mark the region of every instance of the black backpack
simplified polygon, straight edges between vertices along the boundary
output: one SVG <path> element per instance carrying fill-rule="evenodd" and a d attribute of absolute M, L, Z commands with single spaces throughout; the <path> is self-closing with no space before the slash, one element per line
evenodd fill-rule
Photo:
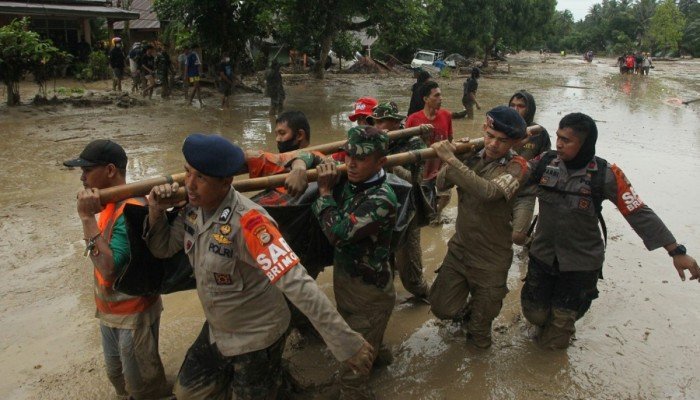
<path fill-rule="evenodd" d="M 581 197 L 590 197 L 592 201 L 596 215 L 600 223 L 605 241 L 607 247 L 607 227 L 602 215 L 602 204 L 604 197 L 605 173 L 608 164 L 606 160 L 596 156 L 594 157 L 599 169 L 591 174 L 591 192 L 590 196 L 575 192 L 571 192 L 543 186 L 539 186 L 540 181 L 544 173 L 546 168 L 557 156 L 556 150 L 550 150 L 543 153 L 539 162 L 529 179 L 530 183 L 537 184 L 541 189 L 560 193 L 564 195 L 569 195 Z"/>

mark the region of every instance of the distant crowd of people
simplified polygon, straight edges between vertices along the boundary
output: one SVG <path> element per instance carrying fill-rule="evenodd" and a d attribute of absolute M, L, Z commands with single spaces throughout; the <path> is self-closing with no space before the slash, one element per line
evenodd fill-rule
<path fill-rule="evenodd" d="M 651 53 L 638 51 L 635 53 L 631 53 L 618 57 L 617 64 L 621 74 L 626 74 L 649 75 L 650 71 L 653 67 Z"/>

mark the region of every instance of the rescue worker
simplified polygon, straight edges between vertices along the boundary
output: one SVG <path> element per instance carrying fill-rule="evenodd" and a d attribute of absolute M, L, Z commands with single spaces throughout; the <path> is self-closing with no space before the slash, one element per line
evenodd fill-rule
<path fill-rule="evenodd" d="M 113 73 L 112 90 L 122 92 L 122 82 L 124 75 L 126 56 L 122 47 L 122 39 L 116 36 L 113 40 L 114 44 L 109 54 L 109 63 Z"/>
<path fill-rule="evenodd" d="M 433 130 L 426 142 L 427 145 L 431 145 L 436 142 L 444 140 L 452 141 L 453 137 L 452 117 L 452 113 L 442 107 L 442 95 L 441 90 L 437 82 L 429 80 L 421 86 L 420 91 L 422 97 L 424 101 L 424 109 L 409 115 L 406 121 L 406 127 L 413 127 L 425 124 L 432 124 Z M 451 195 L 451 189 L 434 191 L 437 198 L 435 209 L 436 213 L 432 217 L 431 223 L 436 224 L 440 224 L 440 214 L 450 201 Z M 425 162 L 423 174 L 423 178 L 426 184 L 430 186 L 435 186 L 435 180 L 441 165 L 441 161 L 437 159 L 430 159 Z"/>
<path fill-rule="evenodd" d="M 536 103 L 534 98 L 530 93 L 525 90 L 520 90 L 513 95 L 509 101 L 509 106 L 517 111 L 525 121 L 527 125 L 527 136 L 521 141 L 514 146 L 514 150 L 527 161 L 546 151 L 551 149 L 551 142 L 548 132 L 542 126 L 535 123 L 534 118 L 536 110 Z M 525 245 L 528 239 L 528 235 L 533 217 L 536 197 L 536 189 L 534 184 L 527 184 L 519 190 L 517 195 L 520 199 L 514 204 L 520 209 L 514 210 L 513 231 L 513 242 L 518 245 Z"/>
<path fill-rule="evenodd" d="M 313 168 L 325 155 L 318 152 L 312 152 L 298 151 L 309 146 L 310 142 L 311 129 L 308 119 L 302 111 L 285 111 L 278 116 L 275 122 L 274 133 L 279 153 L 274 153 L 257 150 L 245 150 L 246 161 L 240 172 L 249 172 L 250 178 L 254 178 L 289 172 L 289 176 L 285 181 L 285 187 L 272 189 L 277 195 L 266 196 L 265 203 L 258 203 L 265 205 L 284 205 L 303 193 L 308 186 L 306 174 L 307 169 Z"/>
<path fill-rule="evenodd" d="M 522 313 L 530 323 L 539 327 L 538 343 L 546 348 L 559 349 L 568 347 L 575 330 L 575 322 L 587 312 L 592 302 L 598 295 L 597 284 L 603 266 L 605 246 L 599 226 L 600 209 L 603 198 L 613 202 L 650 251 L 663 246 L 672 258 L 681 280 L 685 280 L 685 269 L 690 272 L 691 280 L 700 278 L 700 270 L 696 261 L 686 253 L 685 247 L 679 244 L 661 220 L 639 197 L 619 167 L 595 156 L 598 133 L 594 120 L 585 114 L 573 113 L 562 118 L 557 131 L 556 152 L 547 152 L 529 162 L 532 180 L 538 184 L 539 218 L 530 251 L 528 271 L 521 294 Z"/>
<path fill-rule="evenodd" d="M 466 111 L 467 119 L 474 120 L 474 105 L 479 110 L 481 109 L 480 105 L 476 99 L 476 93 L 478 89 L 478 79 L 480 76 L 480 71 L 478 67 L 473 67 L 471 73 L 470 77 L 465 81 L 463 85 L 463 92 L 462 103 Z"/>
<path fill-rule="evenodd" d="M 115 142 L 101 139 L 90 142 L 76 159 L 65 161 L 64 165 L 70 167 L 80 167 L 82 171 L 81 179 L 84 189 L 77 194 L 77 211 L 82 224 L 84 239 L 86 243 L 85 256 L 89 256 L 93 268 L 96 311 L 95 315 L 98 319 L 107 375 L 118 396 L 140 399 L 151 399 L 167 396 L 169 392 L 158 350 L 158 343 L 160 316 L 163 308 L 160 296 L 141 297 L 124 294 L 113 289 L 113 283 L 131 258 L 125 219 L 122 212 L 126 203 L 145 204 L 144 197 L 116 203 L 101 205 L 98 190 L 125 184 L 127 156 L 123 148 Z"/>
<path fill-rule="evenodd" d="M 276 398 L 282 374 L 281 358 L 284 347 L 290 316 L 285 297 L 307 314 L 335 356 L 344 362 L 348 369 L 364 374 L 369 373 L 373 349 L 359 334 L 351 330 L 335 310 L 328 299 L 309 276 L 264 209 L 233 189 L 232 178 L 245 162 L 244 152 L 238 147 L 219 135 L 192 134 L 186 138 L 182 149 L 185 160 L 187 203 L 171 222 L 165 215 L 165 209 L 171 206 L 173 196 L 179 188 L 178 183 L 160 185 L 153 188 L 149 196 L 149 213 L 144 237 L 150 250 L 156 257 L 168 257 L 184 249 L 194 270 L 198 293 L 206 318 L 202 331 L 188 351 L 177 378 L 174 391 L 178 399 L 230 399 L 233 391 L 236 399 Z"/>
<path fill-rule="evenodd" d="M 355 122 L 359 126 L 372 125 L 368 122 L 367 118 L 372 114 L 372 110 L 378 105 L 378 101 L 374 98 L 370 97 L 361 97 L 356 101 L 354 105 L 354 112 L 347 117 L 351 122 Z"/>
<path fill-rule="evenodd" d="M 484 126 L 484 147 L 481 151 L 458 158 L 454 153 L 454 145 L 448 141 L 438 142 L 432 146 L 444 164 L 437 177 L 438 188 L 457 187 L 459 200 L 455 233 L 448 243 L 448 250 L 431 288 L 429 298 L 432 314 L 441 319 L 462 320 L 466 326 L 468 342 L 479 348 L 487 348 L 492 344 L 491 333 L 492 322 L 501 310 L 503 299 L 507 293 L 507 277 L 513 256 L 511 236 L 512 232 L 511 220 L 516 192 L 525 180 L 526 161 L 512 151 L 513 146 L 526 135 L 526 123 L 515 110 L 504 106 L 499 106 L 487 112 Z"/>
<path fill-rule="evenodd" d="M 266 82 L 265 95 L 271 99 L 269 114 L 275 116 L 282 112 L 286 95 L 284 90 L 283 81 L 280 70 L 280 65 L 278 61 L 274 59 L 266 75 Z"/>
<path fill-rule="evenodd" d="M 349 129 L 346 150 L 347 181 L 334 196 L 334 190 L 339 178 L 335 163 L 328 162 L 318 165 L 319 198 L 311 207 L 319 221 L 322 229 L 334 249 L 333 287 L 338 310 L 352 328 L 361 333 L 374 349 L 379 349 L 395 302 L 395 294 L 392 273 L 389 263 L 391 238 L 396 219 L 397 197 L 386 181 L 386 173 L 382 168 L 386 160 L 388 137 L 386 133 L 370 126 L 360 126 Z M 374 399 L 367 376 L 355 375 L 347 368 L 340 374 L 341 388 L 340 399 Z M 376 358 L 377 353 L 373 351 L 372 360 Z"/>
<path fill-rule="evenodd" d="M 427 300 L 428 285 L 423 276 L 422 252 L 420 235 L 419 216 L 414 216 L 406 230 L 404 244 L 395 252 L 394 263 L 404 288 L 418 299 Z M 377 105 L 372 111 L 372 115 L 367 118 L 370 123 L 377 128 L 384 131 L 391 131 L 398 130 L 403 128 L 402 122 L 405 116 L 400 114 L 397 104 L 393 102 L 384 102 Z M 419 136 L 413 136 L 408 138 L 404 138 L 390 142 L 388 146 L 388 154 L 397 154 L 426 148 L 425 142 Z M 422 163 L 418 162 L 407 166 L 394 166 L 390 172 L 418 187 L 422 179 Z"/>

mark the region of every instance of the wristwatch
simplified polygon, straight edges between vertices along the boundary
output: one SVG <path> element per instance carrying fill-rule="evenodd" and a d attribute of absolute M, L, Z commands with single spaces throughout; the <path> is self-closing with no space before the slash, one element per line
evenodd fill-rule
<path fill-rule="evenodd" d="M 668 252 L 669 256 L 673 257 L 679 255 L 683 255 L 687 254 L 686 248 L 684 245 L 680 244 L 673 250 Z"/>

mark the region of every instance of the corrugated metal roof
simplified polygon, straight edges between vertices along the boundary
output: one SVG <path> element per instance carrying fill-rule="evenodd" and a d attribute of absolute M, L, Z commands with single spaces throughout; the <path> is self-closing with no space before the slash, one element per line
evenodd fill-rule
<path fill-rule="evenodd" d="M 141 15 L 138 20 L 129 22 L 129 26 L 131 30 L 155 30 L 160 29 L 160 22 L 157 17 L 157 15 L 153 9 L 153 4 L 152 0 L 133 0 L 129 10 L 137 12 Z M 119 30 L 124 29 L 124 22 L 116 22 L 113 28 Z"/>
<path fill-rule="evenodd" d="M 84 5 L 88 2 L 70 2 L 70 4 L 61 4 L 45 2 L 20 2 L 2 1 L 0 4 L 0 14 L 27 16 L 60 17 L 102 17 L 111 19 L 130 20 L 138 19 L 139 14 L 135 12 L 124 10 L 120 8 L 107 6 L 107 2 L 102 2 L 103 5 L 93 2 L 89 2 L 90 5 Z"/>

